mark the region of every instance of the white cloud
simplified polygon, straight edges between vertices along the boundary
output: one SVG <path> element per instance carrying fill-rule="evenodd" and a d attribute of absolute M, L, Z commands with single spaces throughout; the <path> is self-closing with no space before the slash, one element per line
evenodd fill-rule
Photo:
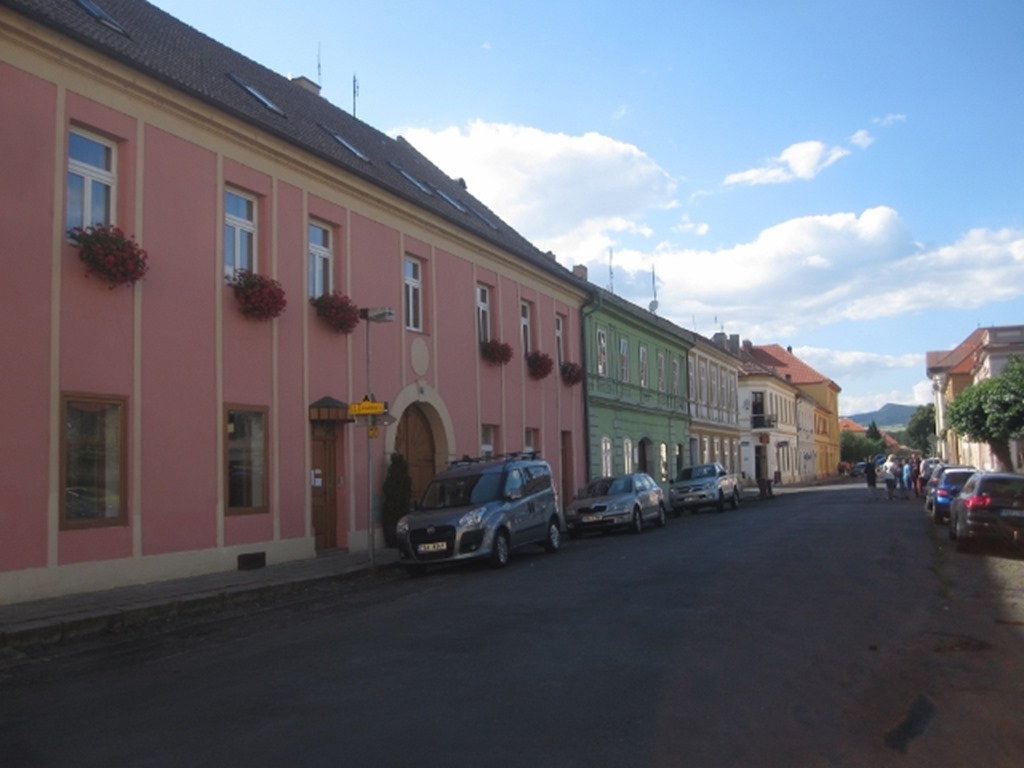
<path fill-rule="evenodd" d="M 824 170 L 849 154 L 849 150 L 839 146 L 829 147 L 819 141 L 807 141 L 794 144 L 787 148 L 777 157 L 770 160 L 764 166 L 728 175 L 723 182 L 727 185 L 753 185 L 786 183 L 798 180 L 811 180 Z"/>
<path fill-rule="evenodd" d="M 546 251 L 541 241 L 564 238 L 569 232 L 601 228 L 601 222 L 627 220 L 626 229 L 636 229 L 647 212 L 673 207 L 677 182 L 637 147 L 594 132 L 574 136 L 515 125 L 487 123 L 477 120 L 462 130 L 453 127 L 439 132 L 414 127 L 397 131 L 452 177 L 464 177 L 471 192 Z"/>
<path fill-rule="evenodd" d="M 865 149 L 874 143 L 874 139 L 866 129 L 860 129 L 853 134 L 850 138 L 850 142 L 861 149 Z"/>
<path fill-rule="evenodd" d="M 884 127 L 889 127 L 897 123 L 906 121 L 907 117 L 905 114 L 888 114 L 880 118 L 874 118 L 873 122 Z"/>

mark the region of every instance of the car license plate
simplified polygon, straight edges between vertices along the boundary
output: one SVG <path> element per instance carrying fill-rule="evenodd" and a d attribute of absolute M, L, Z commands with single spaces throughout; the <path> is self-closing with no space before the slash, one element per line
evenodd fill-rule
<path fill-rule="evenodd" d="M 1001 512 L 1001 516 L 1006 517 L 1020 518 L 1024 518 L 1024 509 L 1003 509 Z"/>
<path fill-rule="evenodd" d="M 428 543 L 419 544 L 417 548 L 417 552 L 424 553 L 442 551 L 446 550 L 447 545 L 446 542 L 434 542 Z"/>
<path fill-rule="evenodd" d="M 603 519 L 601 515 L 593 514 L 582 516 L 581 521 L 584 523 L 590 523 L 599 522 Z"/>

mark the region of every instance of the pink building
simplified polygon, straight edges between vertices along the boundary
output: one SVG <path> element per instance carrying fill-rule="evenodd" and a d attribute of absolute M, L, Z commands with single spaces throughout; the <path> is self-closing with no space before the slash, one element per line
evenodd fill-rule
<path fill-rule="evenodd" d="M 400 452 L 409 460 L 416 492 L 454 457 L 535 449 L 550 460 L 564 499 L 584 476 L 583 391 L 553 375 L 531 378 L 522 353 L 537 349 L 557 360 L 580 361 L 579 310 L 586 288 L 549 255 L 542 254 L 402 139 L 393 140 L 322 100 L 313 83 L 281 77 L 203 36 L 142 0 L 9 0 L 0 10 L 0 131 L 5 151 L 0 186 L 0 311 L 3 376 L 0 488 L 0 602 L 5 603 L 313 556 L 319 548 L 367 549 L 370 500 L 376 508 L 389 453 Z M 139 281 L 109 288 L 96 266 L 89 272 L 68 230 L 97 223 L 115 224 L 147 251 L 148 272 Z M 244 316 L 228 280 L 242 269 L 277 280 L 288 302 L 282 313 L 265 321 Z M 308 300 L 335 290 L 379 320 L 343 333 L 330 328 Z M 370 439 L 367 427 L 348 418 L 347 407 L 371 392 L 395 420 Z M 481 358 L 480 338 L 505 340 L 516 352 L 505 366 Z"/>

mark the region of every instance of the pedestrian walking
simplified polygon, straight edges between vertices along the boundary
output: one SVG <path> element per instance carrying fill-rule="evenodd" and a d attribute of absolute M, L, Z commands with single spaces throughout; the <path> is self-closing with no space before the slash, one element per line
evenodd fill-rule
<path fill-rule="evenodd" d="M 897 464 L 896 457 L 891 453 L 883 464 L 881 470 L 882 478 L 886 487 L 886 496 L 887 500 L 893 500 L 895 496 L 897 472 Z"/>
<path fill-rule="evenodd" d="M 875 501 L 877 492 L 877 480 L 876 465 L 871 456 L 865 458 L 865 476 L 868 492 L 868 497 L 869 501 Z"/>
<path fill-rule="evenodd" d="M 910 490 L 912 487 L 912 462 L 908 460 L 903 462 L 902 469 L 902 483 L 901 483 L 903 499 L 908 501 L 910 498 Z"/>

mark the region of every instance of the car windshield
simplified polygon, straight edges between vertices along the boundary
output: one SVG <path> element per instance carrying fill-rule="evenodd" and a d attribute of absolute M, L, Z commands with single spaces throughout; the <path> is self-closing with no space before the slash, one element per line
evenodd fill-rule
<path fill-rule="evenodd" d="M 1022 499 L 1024 496 L 1024 477 L 1019 478 L 1011 477 L 990 477 L 984 479 L 980 491 L 993 497 Z"/>
<path fill-rule="evenodd" d="M 974 470 L 956 470 L 943 473 L 940 483 L 944 485 L 962 485 L 970 476 L 974 474 Z"/>
<path fill-rule="evenodd" d="M 713 465 L 700 465 L 698 466 L 682 468 L 677 476 L 677 481 L 683 481 L 714 477 L 716 473 Z"/>
<path fill-rule="evenodd" d="M 427 488 L 420 505 L 421 509 L 430 510 L 459 507 L 482 504 L 498 499 L 502 472 L 488 472 L 484 473 L 445 478 L 435 478 Z"/>
<path fill-rule="evenodd" d="M 579 494 L 579 498 L 593 498 L 605 496 L 609 494 L 609 490 L 613 483 L 614 478 L 601 478 L 590 482 Z"/>
<path fill-rule="evenodd" d="M 607 491 L 606 495 L 613 495 L 626 494 L 632 492 L 632 478 L 627 476 L 617 478 L 612 482 Z"/>

